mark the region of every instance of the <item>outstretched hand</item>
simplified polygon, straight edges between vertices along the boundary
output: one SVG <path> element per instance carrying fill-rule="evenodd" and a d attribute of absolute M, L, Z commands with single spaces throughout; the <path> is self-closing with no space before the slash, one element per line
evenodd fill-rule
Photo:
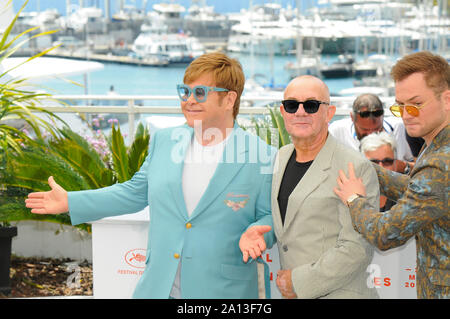
<path fill-rule="evenodd" d="M 51 175 L 48 180 L 48 183 L 52 190 L 45 192 L 36 192 L 28 194 L 28 197 L 25 201 L 27 208 L 31 208 L 31 213 L 40 214 L 58 214 L 68 212 L 68 202 L 67 191 L 55 182 Z"/>
<path fill-rule="evenodd" d="M 239 242 L 239 246 L 242 252 L 243 256 L 243 261 L 246 263 L 248 260 L 249 256 L 254 259 L 260 256 L 266 249 L 266 244 L 264 238 L 264 233 L 269 232 L 273 227 L 266 225 L 257 225 L 249 228 L 242 235 Z"/>

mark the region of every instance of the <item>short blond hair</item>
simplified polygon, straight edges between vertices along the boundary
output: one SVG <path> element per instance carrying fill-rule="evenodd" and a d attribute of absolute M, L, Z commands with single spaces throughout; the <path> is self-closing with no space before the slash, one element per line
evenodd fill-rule
<path fill-rule="evenodd" d="M 191 63 L 186 69 L 183 80 L 184 83 L 192 83 L 203 75 L 208 73 L 212 74 L 214 80 L 217 87 L 225 88 L 229 90 L 237 93 L 237 97 L 233 107 L 233 117 L 236 118 L 239 112 L 240 98 L 243 92 L 245 83 L 245 78 L 242 67 L 239 61 L 228 56 L 220 52 L 215 52 L 211 53 L 207 53 L 202 55 L 193 61 Z M 225 94 L 227 93 L 219 92 L 219 94 Z"/>
<path fill-rule="evenodd" d="M 391 76 L 395 82 L 401 81 L 413 73 L 423 73 L 425 81 L 428 87 L 432 89 L 437 97 L 440 98 L 440 95 L 446 90 L 450 88 L 450 67 L 447 61 L 441 56 L 432 54 L 431 52 L 426 51 L 423 51 L 407 55 L 398 61 L 391 71 Z"/>

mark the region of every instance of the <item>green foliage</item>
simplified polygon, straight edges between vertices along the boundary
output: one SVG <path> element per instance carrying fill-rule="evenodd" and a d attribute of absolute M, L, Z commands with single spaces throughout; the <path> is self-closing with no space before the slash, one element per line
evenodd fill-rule
<path fill-rule="evenodd" d="M 7 156 L 8 149 L 12 149 L 20 153 L 20 144 L 25 140 L 30 141 L 30 138 L 25 134 L 11 125 L 6 124 L 6 121 L 13 120 L 23 120 L 32 128 L 36 136 L 40 139 L 42 139 L 41 128 L 44 128 L 48 133 L 54 134 L 54 127 L 55 121 L 63 121 L 57 116 L 39 106 L 42 98 L 51 98 L 50 94 L 35 93 L 23 87 L 30 86 L 25 79 L 5 79 L 8 73 L 22 65 L 47 53 L 56 47 L 52 47 L 27 59 L 23 62 L 10 69 L 3 71 L 0 75 L 1 84 L 0 85 L 0 140 L 6 143 L 6 149 L 3 149 L 3 156 Z M 8 41 L 12 29 L 21 12 L 29 1 L 26 1 L 16 15 L 3 34 L 0 43 L 0 63 L 13 54 L 26 43 L 32 39 L 38 37 L 56 32 L 57 31 L 49 31 L 36 34 L 23 40 L 21 39 L 36 29 L 36 27 L 29 29 L 14 37 L 12 40 Z M 33 114 L 32 112 L 41 112 L 50 118 L 47 120 Z M 17 44 L 18 39 L 22 40 Z"/>
<path fill-rule="evenodd" d="M 148 147 L 150 140 L 150 135 L 148 129 L 146 128 L 140 123 L 137 128 L 134 140 L 130 147 L 128 151 L 128 168 L 129 176 L 133 176 L 135 172 L 137 172 L 144 162 L 148 154 Z"/>
<path fill-rule="evenodd" d="M 42 98 L 51 99 L 50 94 L 38 94 L 28 89 L 22 88 L 32 86 L 23 79 L 5 79 L 9 72 L 19 66 L 43 55 L 56 47 L 52 47 L 37 54 L 13 68 L 0 73 L 1 82 L 0 87 L 0 223 L 6 224 L 11 221 L 28 220 L 44 220 L 70 225 L 70 218 L 67 214 L 55 215 L 34 215 L 25 207 L 24 200 L 29 192 L 49 191 L 48 177 L 53 176 L 58 184 L 68 191 L 72 191 L 101 188 L 128 180 L 140 167 L 147 156 L 149 140 L 149 132 L 141 124 L 138 128 L 135 139 L 129 149 L 125 144 L 119 128 L 113 128 L 108 151 L 112 154 L 112 163 L 101 154 L 82 136 L 74 132 L 57 116 L 41 107 Z M 37 28 L 31 28 L 14 37 L 9 41 L 11 30 L 28 1 L 26 1 L 4 32 L 0 41 L 0 62 L 12 55 L 29 40 L 55 31 L 44 32 L 29 36 Z M 32 130 L 33 138 L 8 123 L 17 120 L 25 121 Z M 85 224 L 77 227 L 89 230 L 89 226 Z M 36 116 L 36 111 L 44 116 Z"/>
<path fill-rule="evenodd" d="M 251 131 L 258 136 L 268 144 L 278 148 L 291 143 L 290 137 L 285 128 L 284 121 L 280 111 L 278 105 L 270 105 L 267 107 L 270 114 L 262 118 L 251 118 L 251 125 L 240 125 L 243 129 Z"/>
<path fill-rule="evenodd" d="M 62 160 L 82 178 L 84 183 L 84 189 L 95 189 L 111 185 L 116 181 L 114 175 L 109 166 L 102 159 L 99 153 L 81 136 L 75 132 L 67 128 L 60 130 L 62 137 L 50 140 L 48 144 L 49 150 L 54 156 L 58 157 Z M 63 187 L 68 191 L 73 190 L 82 190 L 78 188 L 72 188 L 72 185 L 68 185 L 68 188 Z M 52 175 L 55 177 L 60 176 L 55 173 L 46 176 Z"/>
<path fill-rule="evenodd" d="M 39 215 L 35 214 L 31 215 L 28 208 L 24 207 L 24 196 L 26 196 L 23 189 L 19 188 L 9 187 L 7 193 L 2 194 L 6 196 L 0 196 L 0 218 L 7 227 L 11 221 L 28 220 L 36 220 L 59 223 L 60 224 L 71 225 L 70 218 L 68 214 L 53 215 Z M 87 224 L 82 224 L 77 226 L 77 228 L 90 232 L 92 228 Z"/>
<path fill-rule="evenodd" d="M 9 178 L 8 165 L 10 154 L 21 155 L 24 143 L 31 145 L 43 140 L 42 130 L 56 137 L 56 123 L 65 124 L 59 117 L 41 107 L 42 98 L 52 99 L 49 94 L 38 94 L 26 88 L 32 86 L 23 79 L 7 79 L 8 73 L 22 65 L 47 53 L 56 47 L 51 47 L 27 59 L 23 62 L 10 69 L 0 71 L 0 195 L 0 224 L 8 225 L 10 220 L 16 220 L 17 216 L 22 216 L 25 209 L 23 202 L 24 195 L 20 187 L 16 187 L 12 185 L 8 187 L 5 182 Z M 57 32 L 51 31 L 30 35 L 37 27 L 31 28 L 10 39 L 11 32 L 20 14 L 28 2 L 26 0 L 9 25 L 4 31 L 0 40 L 0 63 L 11 56 L 31 39 Z M 11 124 L 16 121 L 25 122 L 32 130 L 36 140 L 34 140 Z M 35 181 L 27 181 L 28 186 L 37 185 Z M 37 116 L 32 112 L 39 112 L 44 116 Z M 12 5 L 12 1 L 8 1 L 6 5 Z M 44 162 L 38 166 L 45 166 Z M 23 171 L 27 169 L 25 164 Z"/>
<path fill-rule="evenodd" d="M 120 131 L 120 126 L 116 130 L 114 124 L 112 128 L 111 148 L 114 166 L 117 178 L 120 183 L 124 182 L 130 179 L 128 168 L 128 162 L 127 149 L 126 149 L 123 137 Z"/>
<path fill-rule="evenodd" d="M 126 148 L 123 137 L 120 131 L 120 127 L 115 128 L 113 124 L 110 148 L 113 159 L 114 172 L 118 182 L 121 183 L 128 180 L 137 172 L 147 156 L 150 137 L 148 130 L 140 123 L 138 126 L 133 142 L 129 148 Z"/>
<path fill-rule="evenodd" d="M 118 182 L 124 182 L 131 178 L 140 168 L 148 153 L 148 148 L 150 137 L 148 130 L 140 123 L 133 141 L 130 147 L 126 146 L 119 127 L 117 129 L 113 128 L 108 146 L 114 160 L 112 164 L 103 160 L 102 155 L 83 137 L 67 128 L 58 129 L 58 136 L 36 143 L 27 144 L 23 151 L 11 153 L 4 178 L 4 183 L 9 189 L 12 187 L 29 191 L 50 191 L 47 181 L 49 176 L 54 176 L 56 182 L 68 191 L 73 191 L 102 188 L 112 185 Z M 23 202 L 26 195 L 19 196 L 6 196 L 0 203 L 0 220 L 27 220 L 27 219 L 52 221 L 70 225 L 70 219 L 67 214 L 57 215 L 33 215 L 25 207 Z M 81 224 L 81 228 L 89 230 L 89 226 Z"/>

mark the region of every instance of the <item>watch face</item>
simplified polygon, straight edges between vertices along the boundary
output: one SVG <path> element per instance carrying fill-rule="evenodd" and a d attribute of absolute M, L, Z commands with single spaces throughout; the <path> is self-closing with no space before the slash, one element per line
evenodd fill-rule
<path fill-rule="evenodd" d="M 353 194 L 347 199 L 347 203 L 350 203 L 354 200 L 360 196 L 357 194 Z"/>
<path fill-rule="evenodd" d="M 404 170 L 404 174 L 409 174 L 410 170 L 411 170 L 411 168 L 407 162 Z"/>

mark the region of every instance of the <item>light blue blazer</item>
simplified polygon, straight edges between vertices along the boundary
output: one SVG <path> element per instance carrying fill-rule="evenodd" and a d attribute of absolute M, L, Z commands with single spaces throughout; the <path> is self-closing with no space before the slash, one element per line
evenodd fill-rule
<path fill-rule="evenodd" d="M 257 137 L 244 131 L 236 125 L 228 139 L 224 149 L 223 160 L 218 166 L 205 192 L 189 218 L 182 191 L 182 176 L 184 155 L 193 135 L 193 129 L 186 125 L 160 130 L 153 134 L 149 148 L 149 154 L 139 171 L 127 182 L 96 190 L 69 192 L 68 197 L 71 220 L 74 225 L 111 216 L 137 212 L 150 205 L 150 216 L 146 268 L 134 292 L 133 298 L 168 298 L 176 275 L 178 265 L 181 261 L 181 298 L 258 298 L 257 271 L 257 264 L 251 260 L 246 265 L 242 260 L 242 254 L 238 245 L 241 235 L 249 227 L 255 225 L 273 225 L 271 213 L 271 199 L 272 161 L 277 151 Z M 266 243 L 269 249 L 275 242 L 275 234 L 271 231 L 265 234 Z M 266 280 L 266 297 L 270 297 L 270 285 Z M 265 263 L 266 279 L 269 269 Z M 263 262 L 260 257 L 257 262 Z"/>

